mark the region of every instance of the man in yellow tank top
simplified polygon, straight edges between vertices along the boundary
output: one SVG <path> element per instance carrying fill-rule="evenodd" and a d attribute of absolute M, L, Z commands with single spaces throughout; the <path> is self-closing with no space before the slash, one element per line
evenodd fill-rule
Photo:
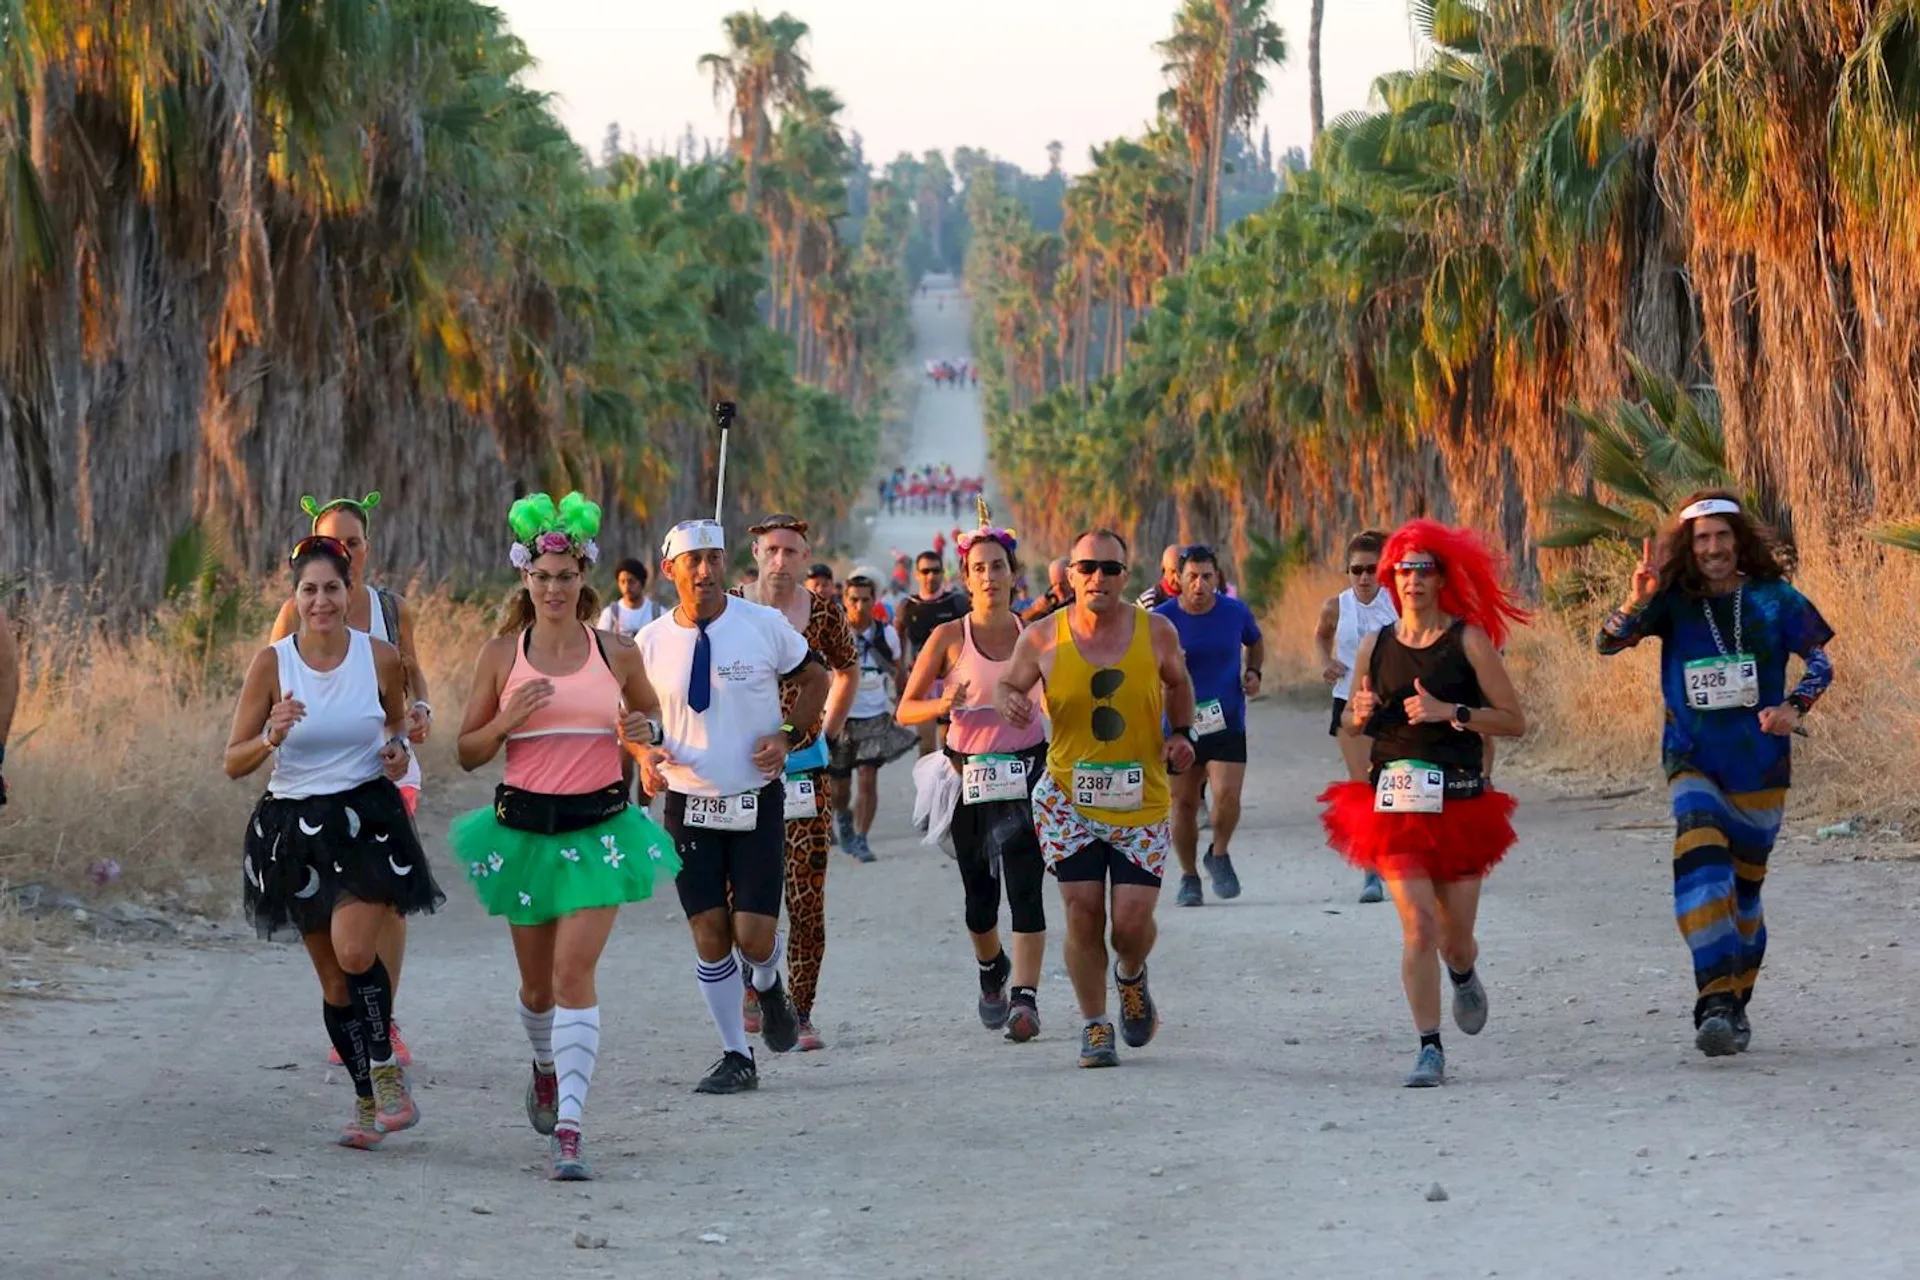
<path fill-rule="evenodd" d="M 1022 632 L 995 696 L 996 708 L 1009 723 L 1023 727 L 1038 711 L 1025 692 L 1043 680 L 1052 733 L 1045 774 L 1033 792 L 1035 822 L 1045 860 L 1058 881 L 1067 915 L 1066 960 L 1084 1023 L 1079 1062 L 1084 1068 L 1118 1065 L 1113 1025 L 1105 1013 L 1108 919 L 1121 1007 L 1121 1036 L 1133 1048 L 1150 1042 L 1159 1021 L 1147 984 L 1146 961 L 1157 935 L 1154 913 L 1170 839 L 1168 771 L 1192 766 L 1195 701 L 1174 625 L 1123 599 L 1128 550 L 1124 537 L 1100 528 L 1076 537 L 1069 565 L 1072 605 Z M 1163 715 L 1173 731 L 1162 736 Z"/>

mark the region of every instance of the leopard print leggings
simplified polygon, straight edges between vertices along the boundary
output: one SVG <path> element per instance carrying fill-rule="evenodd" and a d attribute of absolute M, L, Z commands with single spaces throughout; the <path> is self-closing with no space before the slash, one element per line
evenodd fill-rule
<path fill-rule="evenodd" d="M 810 1017 L 826 946 L 825 907 L 825 883 L 831 848 L 827 787 L 817 786 L 818 812 L 814 818 L 788 821 L 785 832 L 786 870 L 784 892 L 788 920 L 787 959 L 789 990 L 796 1013 L 803 1019 Z"/>

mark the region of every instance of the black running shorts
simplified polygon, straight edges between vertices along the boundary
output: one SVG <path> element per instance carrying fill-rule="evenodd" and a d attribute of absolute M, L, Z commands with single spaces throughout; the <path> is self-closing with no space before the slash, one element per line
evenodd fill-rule
<path fill-rule="evenodd" d="M 1332 702 L 1332 714 L 1329 732 L 1329 736 L 1338 737 L 1342 730 L 1342 722 L 1348 703 L 1347 699 L 1335 697 Z"/>
<path fill-rule="evenodd" d="M 1054 862 L 1051 869 L 1057 880 L 1063 883 L 1080 882 L 1110 882 L 1115 885 L 1129 884 L 1158 889 L 1162 878 L 1146 871 L 1104 840 L 1093 840 L 1073 854 Z"/>
<path fill-rule="evenodd" d="M 1198 738 L 1195 743 L 1195 767 L 1203 767 L 1212 762 L 1245 764 L 1248 758 L 1245 732 L 1222 732 Z"/>
<path fill-rule="evenodd" d="M 775 779 L 759 792 L 758 825 L 751 831 L 730 832 L 685 826 L 686 796 L 668 792 L 663 811 L 664 826 L 674 841 L 683 864 L 675 883 L 684 914 L 690 919 L 708 910 L 728 908 L 731 888 L 733 912 L 778 917 L 781 909 L 785 863 L 785 796 L 783 780 Z"/>

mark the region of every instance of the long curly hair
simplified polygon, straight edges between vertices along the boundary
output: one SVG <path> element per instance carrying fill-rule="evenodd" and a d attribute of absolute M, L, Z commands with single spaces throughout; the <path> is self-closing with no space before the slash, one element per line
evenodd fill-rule
<path fill-rule="evenodd" d="M 1778 581 L 1788 576 L 1789 563 L 1777 533 L 1767 524 L 1746 513 L 1741 498 L 1730 490 L 1714 489 L 1695 492 L 1681 501 L 1680 510 L 1706 499 L 1722 499 L 1743 505 L 1743 511 L 1698 518 L 1724 520 L 1730 527 L 1735 537 L 1737 570 L 1751 582 Z M 1706 594 L 1706 585 L 1693 551 L 1693 521 L 1675 519 L 1658 537 L 1655 552 L 1661 590 L 1678 588 L 1683 594 L 1696 597 Z"/>
<path fill-rule="evenodd" d="M 1442 611 L 1484 629 L 1496 648 L 1504 646 L 1513 625 L 1528 623 L 1530 615 L 1501 581 L 1502 560 L 1473 529 L 1451 527 L 1423 518 L 1405 523 L 1388 538 L 1381 554 L 1381 578 L 1397 610 L 1404 610 L 1392 566 L 1410 552 L 1423 551 L 1432 554 L 1445 578 L 1438 600 Z"/>

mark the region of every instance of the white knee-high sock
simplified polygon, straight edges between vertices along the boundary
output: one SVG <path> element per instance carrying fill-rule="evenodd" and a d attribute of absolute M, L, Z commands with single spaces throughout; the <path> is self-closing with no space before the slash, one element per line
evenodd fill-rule
<path fill-rule="evenodd" d="M 579 1130 L 601 1039 L 598 1005 L 589 1008 L 573 1009 L 557 1006 L 553 1012 L 553 1053 L 558 1082 L 558 1124 Z"/>
<path fill-rule="evenodd" d="M 554 1066 L 553 1030 L 555 1017 L 554 1007 L 538 1013 L 531 1010 L 522 1002 L 517 1001 L 519 1017 L 529 1041 L 535 1063 L 551 1070 Z"/>
<path fill-rule="evenodd" d="M 776 931 L 773 946 L 768 956 L 761 960 L 755 960 L 742 950 L 740 956 L 750 974 L 752 985 L 757 992 L 771 989 L 779 979 L 779 967 L 784 950 L 785 934 L 781 931 Z"/>
<path fill-rule="evenodd" d="M 740 969 L 735 958 L 730 954 L 716 963 L 697 959 L 696 972 L 702 993 L 725 1050 L 752 1056 L 744 1027 L 741 999 L 735 984 Z"/>

